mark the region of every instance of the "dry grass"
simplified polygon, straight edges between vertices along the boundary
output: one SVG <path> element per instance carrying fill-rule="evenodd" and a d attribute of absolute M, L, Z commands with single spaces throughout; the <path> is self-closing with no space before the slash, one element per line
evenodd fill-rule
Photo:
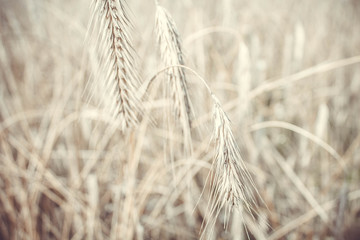
<path fill-rule="evenodd" d="M 360 110 L 360 33 L 356 30 L 360 25 L 360 7 L 357 1 L 321 0 L 317 1 L 243 0 L 209 1 L 136 1 L 94 0 L 90 8 L 90 1 L 14 0 L 0 0 L 0 156 L 0 239 L 294 239 L 356 239 L 359 230 L 360 188 L 359 116 Z"/>

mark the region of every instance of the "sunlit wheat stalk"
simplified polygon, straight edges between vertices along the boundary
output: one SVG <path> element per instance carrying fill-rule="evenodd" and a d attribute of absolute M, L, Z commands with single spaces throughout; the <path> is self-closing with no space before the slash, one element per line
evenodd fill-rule
<path fill-rule="evenodd" d="M 184 65 L 183 55 L 180 38 L 175 24 L 172 18 L 165 8 L 157 4 L 156 9 L 156 18 L 155 16 L 156 31 L 158 46 L 160 50 L 161 58 L 165 66 Z M 176 67 L 166 69 L 169 88 L 170 88 L 170 93 L 173 103 L 175 115 L 181 122 L 183 132 L 185 137 L 188 139 L 190 138 L 191 118 L 191 110 L 186 77 L 184 69 Z"/>
<path fill-rule="evenodd" d="M 190 68 L 182 65 L 175 65 L 180 69 L 187 70 L 193 73 L 205 86 L 212 98 L 213 102 L 213 115 L 214 129 L 212 139 L 215 143 L 215 154 L 210 173 L 210 196 L 206 214 L 202 227 L 201 239 L 210 239 L 216 222 L 221 211 L 225 209 L 225 226 L 227 227 L 231 211 L 235 207 L 240 211 L 245 208 L 251 216 L 255 203 L 253 191 L 258 194 L 257 190 L 250 174 L 247 169 L 243 160 L 240 154 L 240 150 L 237 144 L 231 128 L 231 124 L 229 119 L 222 107 L 220 102 L 207 83 L 197 72 Z M 167 69 L 166 67 L 163 71 Z"/>
<path fill-rule="evenodd" d="M 92 33 L 92 40 L 96 46 L 97 52 L 99 56 L 99 68 L 95 70 L 92 88 L 95 95 L 99 94 L 103 106 L 111 115 L 120 120 L 120 123 L 123 130 L 138 123 L 138 118 L 142 113 L 141 103 L 138 96 L 137 91 L 139 83 L 139 79 L 135 64 L 134 52 L 130 35 L 131 23 L 127 15 L 127 10 L 125 0 L 93 0 L 92 25 L 90 26 Z"/>

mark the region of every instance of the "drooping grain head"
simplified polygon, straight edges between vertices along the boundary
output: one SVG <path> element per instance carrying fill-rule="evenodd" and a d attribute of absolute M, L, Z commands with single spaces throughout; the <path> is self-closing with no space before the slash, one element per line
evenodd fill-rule
<path fill-rule="evenodd" d="M 237 207 L 246 209 L 250 212 L 253 201 L 252 189 L 254 186 L 251 176 L 245 166 L 240 154 L 239 149 L 232 132 L 229 119 L 217 99 L 213 94 L 214 104 L 214 125 L 213 140 L 216 146 L 215 155 L 211 171 L 210 196 L 206 221 L 201 238 L 209 237 L 221 210 L 225 209 L 225 224 L 226 226 L 232 209 Z"/>
<path fill-rule="evenodd" d="M 139 83 L 139 79 L 135 63 L 133 44 L 130 35 L 131 23 L 127 15 L 127 8 L 124 0 L 94 0 L 93 4 L 92 27 L 92 40 L 96 46 L 99 62 L 99 67 L 94 72 L 94 77 L 92 87 L 92 94 L 99 95 L 100 100 L 103 108 L 119 121 L 123 130 L 138 123 L 138 118 L 142 113 L 141 103 L 138 96 L 137 91 Z"/>

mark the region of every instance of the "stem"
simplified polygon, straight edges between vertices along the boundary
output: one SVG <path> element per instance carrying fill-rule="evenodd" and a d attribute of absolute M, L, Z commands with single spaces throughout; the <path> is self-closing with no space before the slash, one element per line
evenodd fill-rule
<path fill-rule="evenodd" d="M 164 68 L 159 71 L 149 80 L 145 89 L 144 93 L 147 92 L 147 91 L 154 80 L 162 73 L 171 68 L 178 67 L 185 69 L 189 71 L 199 78 L 202 82 L 215 102 L 217 102 L 218 104 L 219 100 L 216 97 L 212 91 L 210 87 L 204 79 L 194 70 L 186 66 L 182 65 L 172 65 Z"/>

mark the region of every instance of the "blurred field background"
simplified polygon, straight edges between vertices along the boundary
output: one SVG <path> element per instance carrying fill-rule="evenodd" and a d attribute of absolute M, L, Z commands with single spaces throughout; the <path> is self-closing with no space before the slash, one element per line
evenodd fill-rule
<path fill-rule="evenodd" d="M 144 121 L 131 133 L 122 133 L 119 125 L 103 112 L 94 101 L 88 101 L 86 91 L 92 68 L 96 62 L 91 58 L 85 41 L 90 12 L 90 1 L 22 0 L 0 0 L 0 239 L 198 239 L 202 223 L 206 214 L 209 190 L 206 180 L 213 160 L 214 148 L 211 142 L 212 126 L 212 106 L 205 88 L 193 73 L 188 72 L 190 96 L 194 109 L 192 136 L 194 152 L 188 157 L 179 147 L 169 154 L 168 142 L 182 143 L 181 136 L 169 135 L 164 116 L 168 101 L 161 92 L 162 75 L 153 85 L 143 106 L 155 122 Z M 360 2 L 356 0 L 287 0 L 254 0 L 250 1 L 236 0 L 187 0 L 177 1 L 163 0 L 159 2 L 168 10 L 176 23 L 182 39 L 186 65 L 194 70 L 205 79 L 218 97 L 232 122 L 233 131 L 258 192 L 253 216 L 239 208 L 231 215 L 228 228 L 224 230 L 224 215 L 220 215 L 214 228 L 213 239 L 360 239 Z M 133 38 L 141 80 L 144 84 L 163 68 L 157 51 L 154 30 L 155 5 L 153 1 L 129 0 L 130 16 L 134 25 Z"/>

